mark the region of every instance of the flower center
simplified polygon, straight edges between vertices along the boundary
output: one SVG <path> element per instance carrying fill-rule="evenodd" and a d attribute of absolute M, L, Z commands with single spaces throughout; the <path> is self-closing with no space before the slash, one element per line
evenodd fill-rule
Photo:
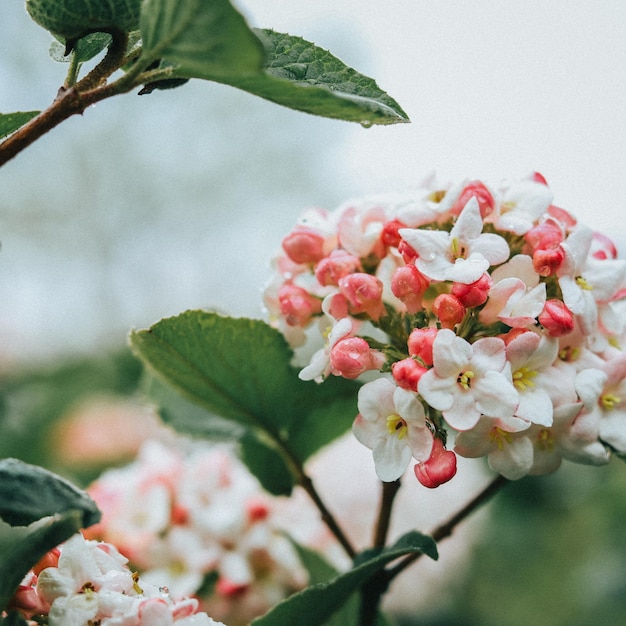
<path fill-rule="evenodd" d="M 386 419 L 388 432 L 390 435 L 397 434 L 398 439 L 402 440 L 406 436 L 408 429 L 406 421 L 403 418 L 396 414 L 388 415 Z"/>
<path fill-rule="evenodd" d="M 457 379 L 457 383 L 463 387 L 466 390 L 470 389 L 471 385 L 471 381 L 475 375 L 473 371 L 469 370 L 460 373 Z"/>
<path fill-rule="evenodd" d="M 554 440 L 551 433 L 549 429 L 545 428 L 539 432 L 537 439 L 537 448 L 543 451 L 552 452 L 554 448 Z"/>
<path fill-rule="evenodd" d="M 567 346 L 559 351 L 558 356 L 561 360 L 567 362 L 571 362 L 577 360 L 580 355 L 580 349 L 577 347 Z"/>
<path fill-rule="evenodd" d="M 505 431 L 498 427 L 495 427 L 491 429 L 489 436 L 492 442 L 497 446 L 499 450 L 503 450 L 504 446 L 511 443 L 511 434 Z"/>
<path fill-rule="evenodd" d="M 519 369 L 513 374 L 513 383 L 518 391 L 525 391 L 526 389 L 534 387 L 535 383 L 532 379 L 539 373 L 535 370 L 530 370 L 528 367 L 524 366 Z"/>
<path fill-rule="evenodd" d="M 606 410 L 610 410 L 614 408 L 618 404 L 622 401 L 622 398 L 616 395 L 611 393 L 607 393 L 602 395 L 600 399 L 601 406 Z"/>
<path fill-rule="evenodd" d="M 467 249 L 463 243 L 458 240 L 460 239 L 453 237 L 451 241 L 450 247 L 450 251 L 453 259 L 458 259 L 460 258 L 465 259 L 467 254 Z"/>
<path fill-rule="evenodd" d="M 580 276 L 575 279 L 578 286 L 583 290 L 593 290 L 593 286 L 589 284 L 585 278 L 581 276 Z"/>

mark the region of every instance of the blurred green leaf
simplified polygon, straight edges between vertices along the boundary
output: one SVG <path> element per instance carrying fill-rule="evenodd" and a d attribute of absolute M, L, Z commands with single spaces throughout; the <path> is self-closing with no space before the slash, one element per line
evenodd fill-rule
<path fill-rule="evenodd" d="M 82 526 L 83 515 L 82 511 L 68 511 L 60 515 L 41 520 L 29 526 L 10 526 L 0 520 L 0 611 L 6 607 L 14 592 L 27 572 L 50 550 L 62 543 L 75 533 L 79 531 Z"/>
<path fill-rule="evenodd" d="M 356 396 L 358 385 L 345 379 L 331 378 L 322 385 L 297 379 L 297 371 L 290 364 L 292 352 L 280 333 L 260 320 L 230 318 L 204 311 L 188 311 L 176 317 L 161 320 L 149 329 L 131 333 L 131 347 L 156 375 L 171 384 L 190 400 L 246 429 L 263 433 L 255 443 L 261 443 L 268 438 L 272 443 L 270 447 L 282 453 L 284 466 L 289 468 L 295 462 L 302 464 L 312 454 L 347 430 L 352 423 L 356 410 Z M 285 480 L 281 479 L 271 491 L 284 491 Z M 288 479 L 293 484 L 294 475 Z"/>
<path fill-rule="evenodd" d="M 403 536 L 393 545 L 362 561 L 352 569 L 335 577 L 329 581 L 315 584 L 291 596 L 276 606 L 263 616 L 252 621 L 253 626 L 311 626 L 322 626 L 338 610 L 345 604 L 346 600 L 386 567 L 387 564 L 400 557 L 417 552 L 426 554 L 432 558 L 437 559 L 437 551 L 435 543 L 431 538 L 416 532 L 412 532 Z"/>
<path fill-rule="evenodd" d="M 16 459 L 0 459 L 0 518 L 14 526 L 25 526 L 45 517 L 70 511 L 81 512 L 81 527 L 88 527 L 98 522 L 100 518 L 100 512 L 95 503 L 87 494 L 59 476 L 43 468 L 25 463 Z"/>
<path fill-rule="evenodd" d="M 126 32 L 136 29 L 138 25 L 141 8 L 142 0 L 109 0 L 105 2 L 98 0 L 26 0 L 26 7 L 32 19 L 50 32 L 67 40 L 78 39 L 90 33 L 97 32 L 108 32 L 112 30 L 120 30 Z"/>
<path fill-rule="evenodd" d="M 143 42 L 142 59 L 154 61 L 164 58 L 178 67 L 178 73 L 183 77 L 206 78 L 212 80 L 258 73 L 261 69 L 263 60 L 263 47 L 246 23 L 242 15 L 226 0 L 144 0 L 141 17 L 141 30 Z"/>
<path fill-rule="evenodd" d="M 6 114 L 0 114 L 0 140 L 17 130 L 31 119 L 40 113 L 40 111 L 30 111 L 26 112 L 17 112 Z"/>

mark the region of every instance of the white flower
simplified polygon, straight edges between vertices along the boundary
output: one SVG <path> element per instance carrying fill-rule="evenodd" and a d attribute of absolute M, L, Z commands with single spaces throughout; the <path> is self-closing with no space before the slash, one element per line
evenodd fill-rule
<path fill-rule="evenodd" d="M 480 339 L 472 344 L 457 336 L 450 330 L 445 329 L 438 332 L 433 344 L 433 367 L 421 377 L 418 387 L 419 392 L 430 406 L 441 411 L 448 424 L 456 430 L 467 430 L 474 427 L 482 414 L 503 419 L 512 417 L 520 399 L 510 378 L 506 374 L 505 366 L 507 362 L 504 342 L 500 338 L 491 337 Z"/>
<path fill-rule="evenodd" d="M 469 284 L 478 280 L 491 265 L 499 265 L 509 258 L 509 246 L 503 237 L 490 233 L 482 233 L 483 224 L 477 199 L 472 198 L 463 209 L 452 229 L 449 233 L 441 230 L 399 229 L 400 236 L 417 252 L 416 267 L 429 279 L 437 281 L 453 281 Z"/>
<path fill-rule="evenodd" d="M 424 408 L 413 392 L 402 389 L 386 378 L 380 378 L 362 386 L 358 394 L 358 407 L 360 412 L 353 425 L 353 432 L 358 440 L 372 450 L 377 474 L 381 480 L 388 482 L 398 479 L 405 471 L 412 456 L 418 460 L 425 461 L 429 456 L 432 446 L 432 434 L 426 425 Z"/>
<path fill-rule="evenodd" d="M 547 210 L 553 199 L 553 194 L 547 185 L 529 180 L 525 180 L 510 185 L 503 191 L 495 224 L 498 229 L 512 232 L 517 235 L 524 235 Z"/>
<path fill-rule="evenodd" d="M 524 255 L 516 255 L 492 272 L 491 276 L 494 283 L 489 292 L 489 299 L 479 315 L 480 323 L 489 324 L 499 320 L 511 327 L 518 328 L 523 328 L 535 323 L 537 317 L 543 309 L 546 301 L 546 287 L 544 282 L 540 283 L 538 274 L 534 271 L 531 257 Z"/>

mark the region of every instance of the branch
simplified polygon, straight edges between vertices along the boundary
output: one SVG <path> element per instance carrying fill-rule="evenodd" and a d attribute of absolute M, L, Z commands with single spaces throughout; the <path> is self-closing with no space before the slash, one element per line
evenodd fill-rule
<path fill-rule="evenodd" d="M 431 534 L 432 538 L 438 543 L 447 537 L 451 536 L 456 526 L 497 493 L 510 481 L 504 477 L 499 475 L 490 483 L 474 498 L 447 521 L 435 529 Z M 389 582 L 410 565 L 423 556 L 423 553 L 419 552 L 407 556 L 394 567 L 387 570 L 386 575 L 387 581 Z"/>

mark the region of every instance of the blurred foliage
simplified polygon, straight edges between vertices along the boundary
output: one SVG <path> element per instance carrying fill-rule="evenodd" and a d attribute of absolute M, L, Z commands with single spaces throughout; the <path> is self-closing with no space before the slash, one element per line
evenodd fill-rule
<path fill-rule="evenodd" d="M 15 457 L 29 463 L 40 465 L 64 475 L 68 474 L 67 468 L 58 465 L 59 461 L 54 460 L 51 447 L 51 430 L 65 414 L 80 403 L 97 394 L 109 394 L 129 396 L 136 392 L 142 372 L 141 363 L 126 349 L 108 354 L 104 354 L 91 358 L 70 359 L 38 367 L 26 367 L 22 370 L 8 372 L 0 377 L 0 458 Z M 83 484 L 92 476 L 73 476 L 71 478 Z"/>
<path fill-rule="evenodd" d="M 469 570 L 454 583 L 454 604 L 427 616 L 408 616 L 398 619 L 398 626 L 526 626 L 530 624 L 557 626 L 587 626 L 591 624 L 622 626 L 626 618 L 626 535 L 623 521 L 626 517 L 626 467 L 615 458 L 609 465 L 599 468 L 567 464 L 554 474 L 546 477 L 529 477 L 512 483 L 493 501 L 489 521 L 480 542 L 471 556 Z"/>

